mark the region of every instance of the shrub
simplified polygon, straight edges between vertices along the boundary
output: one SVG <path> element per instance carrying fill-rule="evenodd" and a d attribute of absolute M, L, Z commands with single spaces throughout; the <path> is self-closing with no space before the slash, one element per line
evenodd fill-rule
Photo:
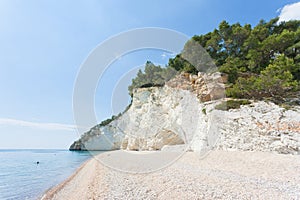
<path fill-rule="evenodd" d="M 128 88 L 130 96 L 134 95 L 133 94 L 133 89 L 137 88 L 148 87 L 162 86 L 169 80 L 175 76 L 177 72 L 172 68 L 170 67 L 163 68 L 159 65 L 157 66 L 152 63 L 153 62 L 147 61 L 145 65 L 145 69 L 144 71 L 140 70 L 138 71 L 137 75 L 133 80 L 132 78 L 132 83 Z"/>
<path fill-rule="evenodd" d="M 114 115 L 110 118 L 102 121 L 99 125 L 101 128 L 101 126 L 105 126 L 112 122 L 113 121 L 119 118 L 122 114 L 120 113 L 116 116 Z"/>
<path fill-rule="evenodd" d="M 253 76 L 246 78 L 239 77 L 236 82 L 232 87 L 227 89 L 226 94 L 227 96 L 235 98 L 247 98 L 260 99 L 267 98 L 271 97 L 274 102 L 280 100 L 289 92 L 297 91 L 298 87 L 298 82 L 294 78 L 291 71 L 295 70 L 296 66 L 293 61 L 293 60 L 283 55 L 279 55 L 271 64 L 270 63 L 266 69 L 262 70 L 259 76 Z"/>
<path fill-rule="evenodd" d="M 252 103 L 248 100 L 229 100 L 224 102 L 223 102 L 215 106 L 215 109 L 220 110 L 227 110 L 225 111 L 232 109 L 236 109 L 240 108 L 241 105 L 247 105 Z"/>

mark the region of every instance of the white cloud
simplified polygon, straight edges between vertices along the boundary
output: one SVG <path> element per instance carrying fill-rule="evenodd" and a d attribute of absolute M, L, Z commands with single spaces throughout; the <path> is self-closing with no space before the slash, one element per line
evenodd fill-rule
<path fill-rule="evenodd" d="M 1 125 L 20 126 L 25 127 L 35 128 L 49 130 L 58 130 L 67 131 L 71 131 L 75 130 L 76 126 L 74 125 L 65 124 L 53 123 L 41 123 L 26 121 L 13 119 L 5 118 L 0 118 L 0 125 Z"/>
<path fill-rule="evenodd" d="M 177 55 L 176 53 L 163 52 L 161 55 L 162 59 L 165 59 L 167 57 L 173 57 Z"/>
<path fill-rule="evenodd" d="M 300 20 L 300 2 L 296 2 L 298 3 L 290 4 L 289 4 L 285 6 L 282 9 L 278 10 L 281 11 L 279 17 L 279 22 L 293 20 Z"/>

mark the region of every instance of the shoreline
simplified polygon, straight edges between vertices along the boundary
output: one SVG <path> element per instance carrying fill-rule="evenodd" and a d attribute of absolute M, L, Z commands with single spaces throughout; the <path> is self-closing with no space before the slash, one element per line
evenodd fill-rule
<path fill-rule="evenodd" d="M 70 176 L 66 179 L 57 185 L 54 186 L 46 190 L 38 199 L 43 200 L 47 200 L 52 199 L 54 195 L 60 191 L 65 185 L 72 181 L 72 180 L 86 165 L 91 159 L 95 159 L 93 157 L 87 160 L 79 166 L 79 168 L 74 171 L 71 176 Z"/>
<path fill-rule="evenodd" d="M 165 168 L 155 172 L 144 174 L 133 174 L 114 170 L 100 163 L 96 158 L 115 157 L 117 164 L 124 164 L 120 158 L 126 156 L 123 151 L 114 151 L 101 154 L 88 160 L 79 167 L 71 176 L 61 183 L 45 192 L 41 198 L 42 200 L 59 199 L 112 199 L 116 198 L 137 199 L 160 199 L 175 198 L 179 199 L 210 198 L 219 198 L 223 199 L 230 198 L 275 198 L 279 199 L 300 198 L 300 186 L 298 186 L 300 179 L 296 174 L 300 174 L 300 155 L 285 155 L 268 152 L 251 152 L 229 151 L 211 151 L 207 157 L 200 159 L 198 154 L 193 152 L 187 152 L 173 164 Z M 142 163 L 128 163 L 131 165 L 142 165 Z"/>

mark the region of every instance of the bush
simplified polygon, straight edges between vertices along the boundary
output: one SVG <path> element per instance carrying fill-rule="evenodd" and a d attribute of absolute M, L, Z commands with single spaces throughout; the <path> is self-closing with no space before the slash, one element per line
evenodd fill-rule
<path fill-rule="evenodd" d="M 223 102 L 215 106 L 215 109 L 220 110 L 224 110 L 226 111 L 232 109 L 239 109 L 241 105 L 247 105 L 252 103 L 248 100 L 229 100 L 224 102 Z"/>
<path fill-rule="evenodd" d="M 133 94 L 133 89 L 138 88 L 147 87 L 162 86 L 169 80 L 174 77 L 177 73 L 174 69 L 170 67 L 162 68 L 161 66 L 157 66 L 152 63 L 153 62 L 147 61 L 145 65 L 145 69 L 144 71 L 140 70 L 138 71 L 137 75 L 133 80 L 132 78 L 132 83 L 128 88 L 130 96 L 134 95 Z"/>
<path fill-rule="evenodd" d="M 108 124 L 117 119 L 123 114 L 119 113 L 117 116 L 114 115 L 110 118 L 102 121 L 99 125 L 100 127 L 108 125 Z"/>
<path fill-rule="evenodd" d="M 271 98 L 275 101 L 281 100 L 284 96 L 290 92 L 297 91 L 298 87 L 298 82 L 294 78 L 291 71 L 295 70 L 296 66 L 293 61 L 293 60 L 283 55 L 279 55 L 271 64 L 270 63 L 266 69 L 262 70 L 259 76 L 253 76 L 246 78 L 239 77 L 236 82 L 232 87 L 227 89 L 226 94 L 227 96 L 235 98 L 245 98 L 250 99 L 248 98 L 258 99 Z"/>

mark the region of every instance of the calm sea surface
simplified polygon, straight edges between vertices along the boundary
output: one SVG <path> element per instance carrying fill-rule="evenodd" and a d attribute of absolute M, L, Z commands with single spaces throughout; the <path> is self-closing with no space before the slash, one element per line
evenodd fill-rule
<path fill-rule="evenodd" d="M 66 150 L 0 150 L 0 199 L 37 199 L 48 189 L 56 185 L 64 180 L 68 177 L 85 161 L 92 156 L 87 152 L 73 152 Z"/>

